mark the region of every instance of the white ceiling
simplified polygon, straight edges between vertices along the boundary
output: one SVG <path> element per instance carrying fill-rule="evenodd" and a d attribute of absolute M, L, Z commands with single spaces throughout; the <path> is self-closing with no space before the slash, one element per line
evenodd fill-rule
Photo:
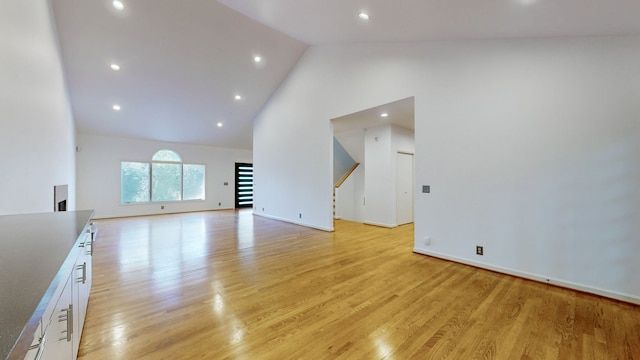
<path fill-rule="evenodd" d="M 385 125 L 394 125 L 408 129 L 414 130 L 414 97 L 403 99 L 332 119 L 334 135 L 343 147 L 356 162 L 364 163 L 364 132 L 368 129 Z M 381 114 L 388 114 L 383 118 Z"/>
<path fill-rule="evenodd" d="M 215 1 L 207 0 L 123 0 L 126 8 L 121 12 L 116 11 L 109 0 L 51 0 L 56 20 L 74 117 L 79 132 L 97 134 L 250 149 L 252 145 L 252 120 L 308 46 L 244 16 Z M 109 66 L 111 62 L 119 63 L 121 70 L 115 73 Z M 255 54 L 260 54 L 264 60 L 257 66 L 253 60 Z M 111 109 L 114 103 L 122 105 L 118 112 Z M 236 92 L 244 97 L 239 102 L 234 99 Z M 223 122 L 223 127 L 217 128 L 217 122 Z"/>
<path fill-rule="evenodd" d="M 123 0 L 126 9 L 118 13 L 111 5 L 111 0 L 50 0 L 57 25 L 72 108 L 78 132 L 249 149 L 252 145 L 252 121 L 310 44 L 455 39 L 640 34 L 640 0 L 630 0 L 357 0 Z M 367 23 L 357 18 L 357 12 L 367 10 L 372 18 Z M 121 64 L 121 71 L 115 72 L 108 67 L 112 61 Z M 254 54 L 261 54 L 265 60 L 258 65 L 252 62 Z M 110 108 L 116 102 L 123 107 L 118 113 Z M 236 92 L 244 96 L 242 101 L 233 100 Z"/>
<path fill-rule="evenodd" d="M 640 1 L 636 0 L 385 0 L 219 0 L 223 3 L 262 23 L 309 44 L 393 41 L 409 41 L 482 38 L 541 37 L 554 36 L 579 36 L 638 33 L 640 29 Z M 370 15 L 370 21 L 357 21 L 357 15 L 362 9 Z"/>
<path fill-rule="evenodd" d="M 332 119 L 334 131 L 334 134 L 339 134 L 349 132 L 353 130 L 361 130 L 390 124 L 413 130 L 414 128 L 414 97 L 410 97 L 357 112 Z M 385 117 L 380 116 L 384 113 L 388 115 Z"/>

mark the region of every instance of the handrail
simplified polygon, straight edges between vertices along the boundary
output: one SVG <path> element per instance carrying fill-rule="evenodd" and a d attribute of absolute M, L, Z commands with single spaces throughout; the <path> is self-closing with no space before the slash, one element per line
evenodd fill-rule
<path fill-rule="evenodd" d="M 345 173 L 340 180 L 336 183 L 335 188 L 339 188 L 342 184 L 355 170 L 355 169 L 361 164 L 356 162 L 350 169 L 350 170 Z"/>

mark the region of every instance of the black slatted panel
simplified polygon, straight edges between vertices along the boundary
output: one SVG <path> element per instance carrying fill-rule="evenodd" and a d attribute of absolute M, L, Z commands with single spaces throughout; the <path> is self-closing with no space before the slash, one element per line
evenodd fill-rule
<path fill-rule="evenodd" d="M 235 208 L 253 207 L 253 165 L 248 163 L 235 163 Z"/>

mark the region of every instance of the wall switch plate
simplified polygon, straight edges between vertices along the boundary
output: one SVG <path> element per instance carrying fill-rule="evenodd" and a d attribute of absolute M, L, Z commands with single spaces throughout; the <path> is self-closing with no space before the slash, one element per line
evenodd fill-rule
<path fill-rule="evenodd" d="M 430 185 L 423 185 L 422 188 L 422 193 L 430 193 Z"/>
<path fill-rule="evenodd" d="M 224 182 L 224 186 L 228 186 L 228 182 Z"/>

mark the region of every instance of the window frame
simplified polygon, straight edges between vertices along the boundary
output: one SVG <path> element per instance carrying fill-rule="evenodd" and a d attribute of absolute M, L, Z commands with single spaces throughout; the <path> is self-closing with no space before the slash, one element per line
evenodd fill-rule
<path fill-rule="evenodd" d="M 136 161 L 132 160 L 128 161 L 122 160 L 120 163 L 120 175 L 121 179 L 120 184 L 120 205 L 138 205 L 161 204 L 191 202 L 201 202 L 206 201 L 206 173 L 207 168 L 206 164 L 198 163 L 185 163 L 177 152 L 169 149 L 162 149 L 155 152 L 150 161 Z M 148 167 L 148 177 L 149 181 L 148 188 L 148 201 L 140 202 L 123 202 L 122 195 L 123 188 L 122 175 L 122 167 L 124 163 L 133 163 L 146 164 Z M 176 200 L 153 200 L 153 164 L 161 164 L 180 165 L 180 199 Z M 203 167 L 203 199 L 192 199 L 184 200 L 184 194 L 185 185 L 184 178 L 184 169 L 185 165 L 194 165 Z M 153 158 L 159 153 L 164 151 L 169 151 L 176 155 L 176 157 L 181 161 L 153 160 Z"/>

